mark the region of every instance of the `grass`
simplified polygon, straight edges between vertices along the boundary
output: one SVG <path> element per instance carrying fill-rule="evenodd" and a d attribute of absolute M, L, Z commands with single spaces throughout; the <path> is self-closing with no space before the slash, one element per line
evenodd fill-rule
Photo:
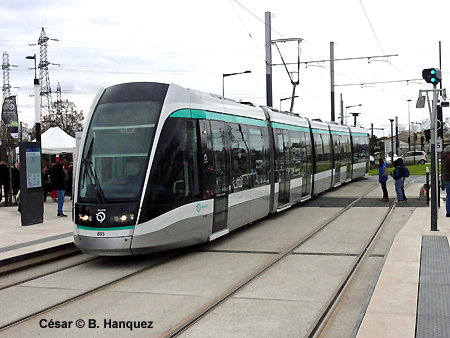
<path fill-rule="evenodd" d="M 413 165 L 407 166 L 408 169 L 410 173 L 410 175 L 425 175 L 427 166 L 430 173 L 430 163 L 428 163 L 424 165 Z M 378 175 L 379 169 L 377 166 L 376 168 L 372 169 L 369 171 L 369 175 Z M 394 167 L 389 167 L 388 165 L 388 173 L 390 173 L 394 171 Z M 439 174 L 440 172 L 440 165 L 439 167 Z"/>

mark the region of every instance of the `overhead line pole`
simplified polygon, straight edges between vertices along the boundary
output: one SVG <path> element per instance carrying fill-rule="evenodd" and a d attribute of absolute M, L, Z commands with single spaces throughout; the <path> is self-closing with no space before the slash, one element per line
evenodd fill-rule
<path fill-rule="evenodd" d="M 335 120 L 335 91 L 334 86 L 335 88 L 334 79 L 334 42 L 330 42 L 330 76 L 331 96 L 331 121 L 334 122 Z M 355 126 L 356 124 L 356 116 L 355 118 Z"/>
<path fill-rule="evenodd" d="M 272 47 L 271 38 L 271 12 L 265 12 L 265 45 L 266 67 L 266 105 L 269 107 L 273 107 L 272 81 L 272 58 L 271 45 Z"/>

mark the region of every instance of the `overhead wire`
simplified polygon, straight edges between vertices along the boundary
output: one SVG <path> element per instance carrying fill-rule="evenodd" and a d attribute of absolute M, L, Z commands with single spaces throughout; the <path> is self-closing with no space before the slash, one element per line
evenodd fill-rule
<path fill-rule="evenodd" d="M 369 24 L 373 34 L 377 42 L 380 49 L 383 53 L 384 54 L 386 54 L 382 46 L 378 37 L 372 24 L 365 8 L 362 2 L 362 0 L 359 0 L 361 6 L 367 20 Z M 409 77 L 411 77 L 411 76 L 393 64 L 392 63 L 390 60 L 386 60 L 387 63 L 400 72 Z"/>
<path fill-rule="evenodd" d="M 265 59 L 265 58 L 263 54 L 259 48 L 251 33 L 250 32 L 239 14 L 232 2 L 232 0 L 229 0 L 229 2 L 239 19 L 247 32 L 249 36 L 259 53 L 262 58 Z"/>

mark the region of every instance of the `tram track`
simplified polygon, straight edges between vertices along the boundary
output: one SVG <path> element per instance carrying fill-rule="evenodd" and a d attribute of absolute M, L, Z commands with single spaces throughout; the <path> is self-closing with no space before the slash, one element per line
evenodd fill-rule
<path fill-rule="evenodd" d="M 25 322 L 43 314 L 86 297 L 94 294 L 108 287 L 118 283 L 141 273 L 148 270 L 167 263 L 181 256 L 185 253 L 185 249 L 180 249 L 155 256 L 156 258 L 141 268 L 139 268 L 132 272 L 126 273 L 122 276 L 118 278 L 114 278 L 106 283 L 102 283 L 96 287 L 81 292 L 75 296 L 69 296 L 62 300 L 41 308 L 19 317 L 7 323 L 0 324 L 0 332 L 4 331 L 14 326 Z M 93 257 L 84 262 L 77 263 L 70 266 L 37 276 L 32 277 L 19 282 L 13 283 L 0 289 L 0 292 L 4 292 L 28 282 L 33 281 L 53 275 L 63 271 L 89 264 L 95 261 L 107 261 L 111 259 L 110 257 Z M 43 264 L 49 264 L 47 262 Z"/>
<path fill-rule="evenodd" d="M 17 269 L 11 270 L 0 274 L 0 291 L 25 283 L 57 273 L 92 261 L 100 259 L 100 257 L 89 256 L 84 259 L 72 263 L 70 262 L 71 258 L 77 258 L 83 254 L 79 251 L 71 254 L 70 256 L 64 255 L 48 260 L 39 263 L 35 263 L 21 267 Z M 59 262 L 63 262 L 61 267 L 53 269 L 49 269 L 49 271 L 38 271 L 43 269 L 47 266 L 56 264 Z M 69 260 L 68 264 L 63 264 L 65 260 Z M 20 275 L 14 279 L 15 275 Z M 26 275 L 31 274 L 31 277 Z M 39 270 L 35 272 L 32 270 Z"/>
<path fill-rule="evenodd" d="M 221 294 L 208 303 L 174 327 L 159 337 L 162 338 L 176 337 L 180 335 L 198 322 L 203 318 L 229 299 L 235 294 L 282 260 L 291 254 L 314 236 L 348 211 L 370 193 L 380 186 L 376 185 L 366 191 L 344 208 L 333 215 L 329 218 L 289 247 L 284 250 L 268 262 L 242 279 L 226 291 Z M 306 337 L 317 337 L 326 325 L 331 315 L 345 291 L 348 285 L 361 263 L 366 257 L 371 245 L 375 240 L 387 218 L 396 206 L 397 200 L 394 199 L 373 233 L 347 274 L 333 296 L 329 300 L 324 309 L 310 329 Z M 420 178 L 420 177 L 408 183 L 408 186 Z"/>
<path fill-rule="evenodd" d="M 269 270 L 279 262 L 293 253 L 310 239 L 323 230 L 331 223 L 349 211 L 365 197 L 380 186 L 376 184 L 347 205 L 310 230 L 293 243 L 283 249 L 272 251 L 248 251 L 255 254 L 271 254 L 269 260 L 241 278 L 226 290 L 217 295 L 210 301 L 192 311 L 191 315 L 182 320 L 178 319 L 171 324 L 169 330 L 158 332 L 157 337 L 174 337 L 178 336 L 200 321 L 208 314 L 218 308 L 239 291 Z M 104 283 L 88 290 L 82 290 L 75 296 L 67 297 L 63 300 L 41 308 L 0 326 L 1 332 L 51 311 L 78 301 L 100 292 L 111 286 L 127 280 L 158 266 L 168 264 L 187 253 L 194 255 L 198 253 L 208 253 L 207 246 L 196 246 L 196 247 L 160 254 L 145 267 L 136 268 L 133 272 L 124 273 L 120 278 L 111 279 L 108 283 Z M 355 265 L 339 287 L 335 295 L 331 297 L 324 310 L 308 333 L 308 337 L 315 337 L 319 334 L 328 321 L 352 277 L 357 270 L 357 266 L 369 250 L 368 243 L 357 257 Z M 397 201 L 395 199 L 378 225 L 376 231 L 379 232 L 382 225 L 394 209 Z M 106 262 L 108 258 L 97 258 L 97 262 Z M 377 234 L 373 234 L 368 242 L 373 242 Z M 116 260 L 116 265 L 121 265 L 120 260 Z M 220 248 L 211 252 L 221 252 Z M 84 264 L 92 264 L 91 260 Z M 50 273 L 43 277 L 51 277 Z M 357 256 L 353 253 L 347 256 Z M 84 267 L 80 263 L 77 267 Z M 243 234 L 236 234 L 238 237 Z M 127 265 L 122 261 L 123 266 Z M 20 285 L 16 282 L 15 286 Z"/>
<path fill-rule="evenodd" d="M 315 338 L 320 337 L 338 309 L 340 301 L 344 295 L 358 271 L 366 259 L 369 258 L 369 253 L 373 245 L 380 234 L 388 218 L 396 208 L 398 200 L 394 199 L 393 201 L 379 223 L 374 232 L 363 248 L 356 261 L 343 281 L 329 302 L 321 315 L 309 331 L 306 337 L 311 338 Z M 405 189 L 423 177 L 421 175 L 413 180 L 408 182 Z"/>

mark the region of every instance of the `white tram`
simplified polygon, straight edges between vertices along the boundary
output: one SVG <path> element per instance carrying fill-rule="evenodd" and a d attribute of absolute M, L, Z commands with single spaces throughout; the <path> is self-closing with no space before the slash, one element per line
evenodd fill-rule
<path fill-rule="evenodd" d="M 216 95 L 186 89 L 174 84 L 167 84 L 142 82 L 119 84 L 100 91 L 91 107 L 82 140 L 82 149 L 77 167 L 74 197 L 74 243 L 84 252 L 96 255 L 132 255 L 166 250 L 210 241 L 274 212 L 278 212 L 338 185 L 367 175 L 369 167 L 369 135 L 367 130 L 329 123 L 318 122 L 268 108 L 239 103 Z"/>

